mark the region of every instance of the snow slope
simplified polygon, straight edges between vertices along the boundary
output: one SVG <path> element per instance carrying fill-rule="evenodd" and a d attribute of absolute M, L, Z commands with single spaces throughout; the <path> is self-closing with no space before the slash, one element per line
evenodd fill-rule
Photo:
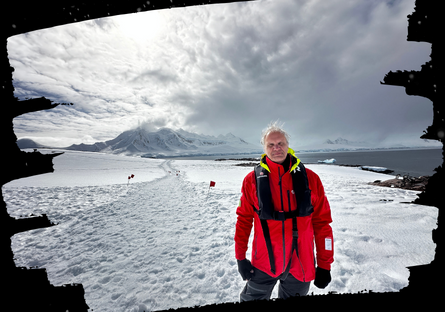
<path fill-rule="evenodd" d="M 242 179 L 253 168 L 232 166 L 240 161 L 183 160 L 158 160 L 93 153 L 68 152 L 54 159 L 55 173 L 10 182 L 3 187 L 4 198 L 10 215 L 14 217 L 45 213 L 57 226 L 20 233 L 12 236 L 12 246 L 17 266 L 37 266 L 46 268 L 52 285 L 83 283 L 87 304 L 95 311 L 150 311 L 236 301 L 244 284 L 238 272 L 234 252 L 235 212 L 239 199 Z M 318 164 L 306 165 L 320 175 L 332 208 L 335 261 L 332 266 L 332 283 L 324 290 L 311 286 L 310 293 L 323 294 L 333 291 L 340 293 L 355 293 L 366 289 L 378 292 L 397 291 L 408 285 L 408 267 L 433 261 L 435 245 L 431 238 L 431 230 L 436 228 L 437 208 L 402 203 L 414 200 L 418 192 L 367 185 L 371 181 L 388 179 L 393 177 L 355 168 Z M 209 188 L 210 181 L 216 181 L 215 187 Z M 129 174 L 136 176 L 127 184 Z M 276 288 L 271 297 L 278 297 Z"/>

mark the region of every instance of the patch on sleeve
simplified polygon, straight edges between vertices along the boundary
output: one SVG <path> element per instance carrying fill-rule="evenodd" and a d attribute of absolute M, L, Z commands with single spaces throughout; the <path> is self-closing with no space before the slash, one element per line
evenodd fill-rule
<path fill-rule="evenodd" d="M 332 250 L 332 239 L 330 238 L 325 238 L 325 250 L 333 251 Z"/>

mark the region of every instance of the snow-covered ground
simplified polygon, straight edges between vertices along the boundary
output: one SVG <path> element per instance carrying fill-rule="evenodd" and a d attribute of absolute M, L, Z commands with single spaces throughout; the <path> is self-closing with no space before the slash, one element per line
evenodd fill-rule
<path fill-rule="evenodd" d="M 46 214 L 57 226 L 17 234 L 11 239 L 16 265 L 29 267 L 36 266 L 46 268 L 50 282 L 54 285 L 80 283 L 84 285 L 86 302 L 93 311 L 148 311 L 238 301 L 240 292 L 244 284 L 238 272 L 234 252 L 235 211 L 238 203 L 242 179 L 253 168 L 233 166 L 237 161 L 149 159 L 94 153 L 69 151 L 54 159 L 55 172 L 11 182 L 2 187 L 9 215 L 17 218 L 31 214 Z M 430 234 L 436 226 L 437 208 L 403 203 L 414 200 L 418 192 L 367 185 L 371 181 L 388 179 L 393 177 L 354 168 L 320 164 L 306 165 L 320 175 L 332 209 L 334 241 L 334 262 L 332 266 L 332 282 L 323 291 L 312 285 L 309 293 L 324 294 L 333 291 L 340 293 L 356 293 L 365 289 L 377 292 L 397 291 L 408 285 L 409 270 L 405 267 L 430 263 L 434 257 L 435 246 Z M 216 181 L 215 187 L 209 188 L 210 181 Z M 278 297 L 276 288 L 271 297 Z M 131 173 L 135 177 L 127 183 Z"/>

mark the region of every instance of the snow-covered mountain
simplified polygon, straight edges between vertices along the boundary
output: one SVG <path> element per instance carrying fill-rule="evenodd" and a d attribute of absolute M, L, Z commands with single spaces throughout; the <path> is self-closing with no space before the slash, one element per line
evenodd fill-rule
<path fill-rule="evenodd" d="M 36 142 L 31 139 L 26 138 L 22 138 L 22 139 L 17 140 L 17 144 L 20 149 L 35 148 L 45 148 L 47 147 L 43 145 Z"/>
<path fill-rule="evenodd" d="M 430 140 L 414 140 L 403 142 L 396 143 L 374 142 L 353 141 L 339 137 L 334 140 L 328 139 L 322 142 L 305 145 L 296 146 L 294 149 L 298 152 L 327 152 L 340 151 L 381 150 L 394 149 L 437 148 L 441 148 L 441 143 L 436 141 Z"/>
<path fill-rule="evenodd" d="M 91 144 L 77 144 L 65 148 L 71 150 L 98 152 L 146 157 L 175 156 L 191 156 L 212 155 L 239 154 L 262 153 L 262 148 L 247 142 L 240 138 L 230 133 L 224 135 L 214 136 L 192 133 L 181 129 L 177 130 L 173 130 L 168 128 L 162 128 L 154 132 L 148 131 L 142 127 L 126 131 L 122 133 L 114 139 L 108 141 Z"/>

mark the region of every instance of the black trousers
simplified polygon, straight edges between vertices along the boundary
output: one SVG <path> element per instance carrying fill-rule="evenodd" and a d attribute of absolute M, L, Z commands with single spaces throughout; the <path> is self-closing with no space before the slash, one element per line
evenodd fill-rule
<path fill-rule="evenodd" d="M 284 299 L 295 296 L 304 296 L 309 292 L 310 282 L 302 282 L 298 280 L 289 273 L 283 281 L 283 274 L 275 278 L 255 268 L 254 271 L 254 275 L 246 284 L 240 295 L 240 301 L 263 300 L 269 300 L 273 289 L 279 279 L 280 281 L 278 292 L 278 297 Z"/>

